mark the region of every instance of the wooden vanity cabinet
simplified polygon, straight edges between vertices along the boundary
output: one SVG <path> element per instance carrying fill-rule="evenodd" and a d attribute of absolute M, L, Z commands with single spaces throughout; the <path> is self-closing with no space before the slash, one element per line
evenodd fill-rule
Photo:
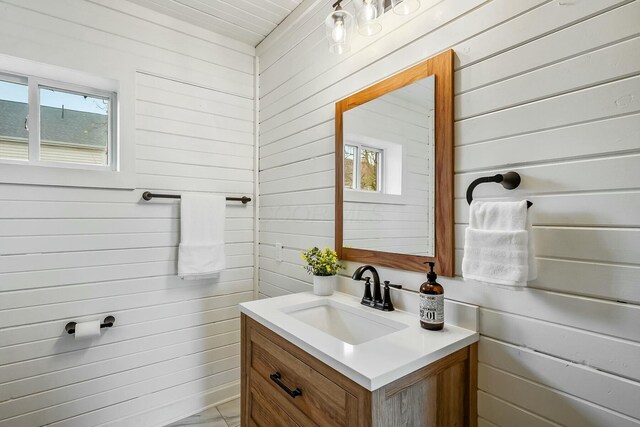
<path fill-rule="evenodd" d="M 476 412 L 477 344 L 473 344 L 403 377 L 373 392 L 367 390 L 246 315 L 242 314 L 241 387 L 242 409 L 242 426 L 276 427 L 283 426 L 330 426 L 392 427 L 400 426 L 413 427 L 476 426 Z"/>

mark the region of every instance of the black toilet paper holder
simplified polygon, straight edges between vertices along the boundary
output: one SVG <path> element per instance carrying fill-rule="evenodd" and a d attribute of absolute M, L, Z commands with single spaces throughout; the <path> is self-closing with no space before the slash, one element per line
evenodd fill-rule
<path fill-rule="evenodd" d="M 100 328 L 109 328 L 113 326 L 115 322 L 115 317 L 113 316 L 107 316 L 104 320 L 100 325 Z M 65 331 L 70 335 L 75 333 L 76 323 L 77 322 L 70 322 L 65 325 Z"/>

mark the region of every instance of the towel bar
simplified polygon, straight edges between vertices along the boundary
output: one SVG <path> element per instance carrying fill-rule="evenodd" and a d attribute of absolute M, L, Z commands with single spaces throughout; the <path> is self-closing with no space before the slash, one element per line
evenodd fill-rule
<path fill-rule="evenodd" d="M 142 196 L 143 199 L 147 201 L 151 200 L 153 198 L 165 198 L 180 199 L 182 195 L 166 194 L 158 194 L 152 193 L 148 191 L 145 191 Z M 226 201 L 239 201 L 246 204 L 252 200 L 252 199 L 246 196 L 240 197 L 226 197 Z"/>
<path fill-rule="evenodd" d="M 516 188 L 520 185 L 521 181 L 520 175 L 516 172 L 511 171 L 504 174 L 497 174 L 493 176 L 485 177 L 478 178 L 471 183 L 468 188 L 466 194 L 466 198 L 469 205 L 473 200 L 473 192 L 476 187 L 480 184 L 485 183 L 500 183 L 504 188 L 508 190 L 512 190 Z M 531 207 L 533 203 L 527 200 L 527 208 Z"/>

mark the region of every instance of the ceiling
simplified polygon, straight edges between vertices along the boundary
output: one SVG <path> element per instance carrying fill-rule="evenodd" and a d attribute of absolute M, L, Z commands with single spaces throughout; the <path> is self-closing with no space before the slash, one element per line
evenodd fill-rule
<path fill-rule="evenodd" d="M 129 0 L 134 3 L 193 24 L 254 46 L 258 44 L 288 15 L 300 4 L 303 0 Z"/>

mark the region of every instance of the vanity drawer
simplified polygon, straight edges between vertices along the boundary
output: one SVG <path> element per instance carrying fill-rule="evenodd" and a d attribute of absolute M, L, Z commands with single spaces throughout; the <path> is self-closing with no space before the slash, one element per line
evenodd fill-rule
<path fill-rule="evenodd" d="M 326 377 L 303 361 L 292 352 L 291 348 L 285 349 L 274 342 L 273 337 L 264 335 L 251 327 L 250 335 L 249 367 L 250 389 L 263 390 L 274 399 L 276 405 L 281 406 L 292 420 L 301 425 L 308 426 L 317 425 L 346 426 L 355 425 L 354 418 L 357 418 L 357 399 L 337 384 Z"/>
<path fill-rule="evenodd" d="M 253 387 L 250 390 L 251 397 L 250 398 L 251 405 L 250 410 L 249 425 L 257 427 L 299 427 L 299 424 L 296 423 L 260 389 Z"/>

